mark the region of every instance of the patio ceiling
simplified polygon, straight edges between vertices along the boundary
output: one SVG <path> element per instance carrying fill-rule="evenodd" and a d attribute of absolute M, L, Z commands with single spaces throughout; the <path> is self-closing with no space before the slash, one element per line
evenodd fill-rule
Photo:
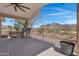
<path fill-rule="evenodd" d="M 24 12 L 17 8 L 17 11 L 14 10 L 13 6 L 10 6 L 5 8 L 5 6 L 9 5 L 9 3 L 0 3 L 0 16 L 9 16 L 14 18 L 18 18 L 19 20 L 19 18 L 24 19 L 31 19 L 39 12 L 40 8 L 44 6 L 46 4 L 42 3 L 24 3 L 20 5 L 22 5 L 30 8 L 30 10 L 26 9 L 23 9 L 26 11 Z"/>

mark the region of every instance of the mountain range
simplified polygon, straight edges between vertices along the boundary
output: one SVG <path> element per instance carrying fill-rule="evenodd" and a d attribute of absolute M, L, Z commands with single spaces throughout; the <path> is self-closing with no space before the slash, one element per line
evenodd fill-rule
<path fill-rule="evenodd" d="M 46 28 L 53 29 L 69 29 L 73 31 L 76 31 L 76 24 L 63 24 L 55 23 L 51 23 L 53 24 L 42 25 L 41 27 L 45 28 L 46 30 Z"/>

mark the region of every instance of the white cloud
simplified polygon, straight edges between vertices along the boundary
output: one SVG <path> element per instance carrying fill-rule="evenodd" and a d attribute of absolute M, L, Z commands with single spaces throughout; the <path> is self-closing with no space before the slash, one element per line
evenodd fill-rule
<path fill-rule="evenodd" d="M 66 11 L 69 12 L 67 11 L 72 12 L 68 10 L 63 8 L 56 8 L 56 10 L 61 11 Z"/>
<path fill-rule="evenodd" d="M 65 14 L 72 13 L 71 11 L 61 8 L 56 8 L 54 9 L 60 12 L 53 13 L 47 14 L 49 15 L 53 15 L 53 16 L 57 15 L 61 15 Z"/>
<path fill-rule="evenodd" d="M 54 7 L 52 8 L 42 8 L 48 10 L 53 10 L 64 11 L 69 11 L 63 8 L 58 8 Z"/>
<path fill-rule="evenodd" d="M 71 13 L 69 12 L 60 12 L 56 13 L 51 13 L 47 15 L 55 15 L 53 16 L 57 15 L 61 15 Z"/>
<path fill-rule="evenodd" d="M 62 23 L 67 24 L 77 24 L 77 20 L 75 19 L 71 19 L 67 20 L 64 22 Z"/>

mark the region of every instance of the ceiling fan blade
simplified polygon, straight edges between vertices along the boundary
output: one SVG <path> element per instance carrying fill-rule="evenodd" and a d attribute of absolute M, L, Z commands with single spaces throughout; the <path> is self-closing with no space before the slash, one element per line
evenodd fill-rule
<path fill-rule="evenodd" d="M 24 12 L 26 11 L 21 8 L 22 7 L 17 6 L 17 8 L 18 8 Z"/>
<path fill-rule="evenodd" d="M 25 9 L 29 9 L 31 8 L 20 5 L 17 5 L 20 7 L 27 8 Z"/>
<path fill-rule="evenodd" d="M 14 7 L 15 11 L 17 11 L 17 7 L 15 5 Z"/>
<path fill-rule="evenodd" d="M 12 6 L 12 4 L 5 6 L 6 7 Z"/>

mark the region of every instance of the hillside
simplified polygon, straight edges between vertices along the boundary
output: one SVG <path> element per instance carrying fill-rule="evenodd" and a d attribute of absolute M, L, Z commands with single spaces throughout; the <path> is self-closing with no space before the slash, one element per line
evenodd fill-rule
<path fill-rule="evenodd" d="M 58 29 L 62 30 L 63 29 L 67 29 L 72 31 L 76 31 L 76 24 L 61 24 L 57 23 L 53 23 L 51 24 L 43 25 L 39 28 L 43 27 L 41 28 L 48 29 L 46 28 L 53 29 Z"/>

